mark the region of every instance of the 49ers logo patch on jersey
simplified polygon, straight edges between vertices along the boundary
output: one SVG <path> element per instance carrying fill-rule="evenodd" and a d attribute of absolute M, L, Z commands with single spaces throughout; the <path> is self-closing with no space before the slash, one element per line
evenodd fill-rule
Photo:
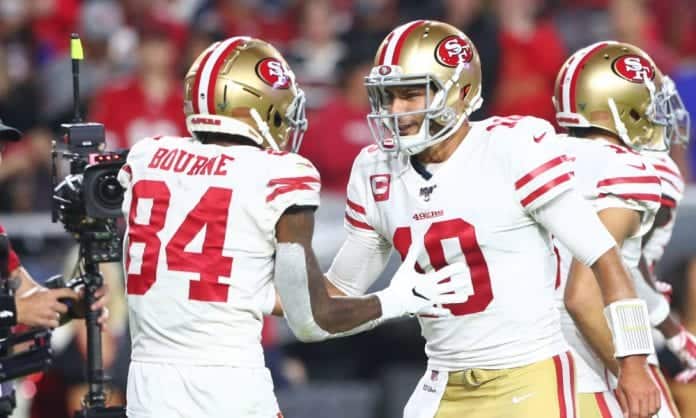
<path fill-rule="evenodd" d="M 654 79 L 655 73 L 654 68 L 648 60 L 638 55 L 632 54 L 628 55 L 624 55 L 614 60 L 612 67 L 614 72 L 619 76 L 630 82 L 638 83 L 642 83 L 645 77 L 650 80 Z"/>
<path fill-rule="evenodd" d="M 283 64 L 277 58 L 265 58 L 257 63 L 256 68 L 256 73 L 262 81 L 274 88 L 281 89 L 285 89 L 289 88 L 291 79 L 290 74 Z"/>
<path fill-rule="evenodd" d="M 370 175 L 370 183 L 372 192 L 375 202 L 385 201 L 389 199 L 390 191 L 390 184 L 391 178 L 390 174 L 379 174 L 375 175 Z"/>
<path fill-rule="evenodd" d="M 473 58 L 473 50 L 469 42 L 465 39 L 456 35 L 450 35 L 439 42 L 435 50 L 435 55 L 438 62 L 443 65 L 449 67 L 455 67 L 461 63 L 469 63 Z"/>

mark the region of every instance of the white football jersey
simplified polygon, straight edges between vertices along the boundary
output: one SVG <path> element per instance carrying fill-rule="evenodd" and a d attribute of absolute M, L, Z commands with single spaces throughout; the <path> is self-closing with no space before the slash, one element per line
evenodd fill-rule
<path fill-rule="evenodd" d="M 559 135 L 550 144 L 566 154 L 573 162 L 577 189 L 593 206 L 599 212 L 608 208 L 626 208 L 635 210 L 641 213 L 641 224 L 638 232 L 623 242 L 621 252 L 625 265 L 632 271 L 637 269 L 640 258 L 642 237 L 650 230 L 661 201 L 661 188 L 660 181 L 652 166 L 639 154 L 624 147 L 615 145 L 600 139 L 592 140 Z M 608 373 L 602 363 L 587 343 L 564 307 L 563 296 L 569 270 L 573 257 L 565 246 L 554 240 L 559 252 L 561 280 L 557 295 L 564 335 L 576 353 L 578 387 L 578 391 L 582 393 L 600 392 L 609 390 Z"/>
<path fill-rule="evenodd" d="M 643 253 L 649 267 L 654 268 L 655 264 L 660 260 L 671 237 L 675 222 L 677 209 L 679 204 L 683 197 L 684 189 L 684 180 L 675 162 L 665 153 L 644 153 L 645 157 L 651 162 L 661 181 L 662 187 L 661 205 L 671 209 L 671 217 L 665 225 L 659 226 L 655 226 L 647 241 L 643 243 Z"/>
<path fill-rule="evenodd" d="M 133 360 L 195 365 L 219 365 L 263 368 L 264 362 L 260 340 L 262 324 L 261 306 L 274 293 L 271 282 L 274 266 L 275 242 L 275 225 L 285 209 L 293 205 L 319 206 L 320 176 L 311 163 L 296 154 L 274 152 L 251 146 L 229 146 L 205 145 L 191 138 L 163 137 L 143 139 L 132 148 L 119 178 L 126 189 L 123 208 L 128 223 L 124 252 Z"/>
<path fill-rule="evenodd" d="M 570 166 L 563 155 L 554 153 L 538 142 L 554 135 L 553 127 L 545 121 L 530 117 L 509 117 L 473 122 L 471 130 L 450 158 L 440 165 L 429 180 L 422 166 L 405 156 L 383 153 L 375 145 L 363 149 L 354 163 L 349 183 L 345 223 L 349 233 L 380 240 L 395 247 L 403 259 L 412 243 L 420 248 L 417 267 L 427 272 L 438 270 L 448 264 L 463 261 L 468 265 L 473 291 L 466 303 L 447 305 L 455 316 L 451 318 L 419 318 L 426 344 L 429 367 L 448 371 L 475 368 L 503 369 L 525 365 L 551 357 L 568 349 L 560 331 L 559 316 L 554 303 L 556 264 L 549 233 L 531 216 L 533 212 L 573 186 Z"/>

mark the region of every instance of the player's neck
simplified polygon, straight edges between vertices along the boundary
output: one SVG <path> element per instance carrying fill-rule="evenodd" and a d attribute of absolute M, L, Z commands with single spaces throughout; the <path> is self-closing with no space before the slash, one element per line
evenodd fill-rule
<path fill-rule="evenodd" d="M 471 128 L 470 124 L 467 121 L 462 124 L 462 126 L 447 139 L 439 143 L 428 148 L 415 156 L 418 161 L 424 164 L 435 163 L 440 163 L 446 161 L 456 150 L 459 145 L 465 138 Z"/>

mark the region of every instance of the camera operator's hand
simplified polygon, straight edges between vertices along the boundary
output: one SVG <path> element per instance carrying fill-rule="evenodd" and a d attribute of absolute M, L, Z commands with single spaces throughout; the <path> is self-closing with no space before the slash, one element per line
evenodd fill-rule
<path fill-rule="evenodd" d="M 109 312 L 106 306 L 108 299 L 108 287 L 105 285 L 95 291 L 95 301 L 90 308 L 93 311 L 97 311 L 101 309 L 101 313 L 98 319 L 98 323 L 103 326 L 104 326 L 109 316 Z M 84 285 L 78 291 L 79 303 L 77 303 L 71 312 L 78 318 L 84 318 L 86 314 L 84 299 L 86 293 Z"/>
<path fill-rule="evenodd" d="M 17 322 L 32 327 L 57 328 L 60 324 L 60 315 L 67 313 L 68 307 L 59 299 L 66 299 L 77 301 L 80 296 L 70 288 L 50 289 L 37 286 L 16 297 Z"/>

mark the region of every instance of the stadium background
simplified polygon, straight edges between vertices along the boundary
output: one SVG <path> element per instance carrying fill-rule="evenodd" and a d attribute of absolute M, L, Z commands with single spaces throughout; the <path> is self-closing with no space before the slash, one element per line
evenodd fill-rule
<path fill-rule="evenodd" d="M 556 72 L 569 53 L 596 40 L 616 39 L 636 44 L 652 55 L 662 70 L 674 78 L 692 115 L 696 115 L 696 1 L 689 0 L 151 0 L 0 0 L 0 118 L 26 132 L 24 141 L 7 149 L 0 171 L 0 223 L 6 227 L 27 269 L 39 281 L 74 264 L 73 242 L 58 224 L 50 224 L 50 143 L 60 122 L 70 120 L 72 100 L 68 44 L 69 32 L 80 32 L 87 56 L 82 67 L 82 106 L 89 119 L 106 124 L 110 148 L 128 147 L 146 135 L 186 135 L 182 111 L 182 79 L 193 58 L 213 40 L 244 33 L 271 41 L 285 53 L 309 97 L 310 127 L 301 152 L 313 160 L 321 172 L 324 186 L 314 245 L 325 269 L 344 237 L 342 228 L 344 191 L 353 158 L 360 148 L 372 142 L 364 117 L 369 108 L 362 82 L 378 43 L 397 24 L 417 18 L 436 18 L 453 24 L 471 36 L 482 59 L 484 107 L 472 119 L 489 115 L 530 114 L 553 120 L 551 94 Z M 269 319 L 264 330 L 264 345 L 285 417 L 397 418 L 424 365 L 423 342 L 415 320 L 398 321 L 367 334 L 319 344 L 297 344 L 281 319 Z M 84 387 L 85 337 L 82 324 L 77 321 L 55 332 L 56 368 L 18 383 L 20 405 L 14 417 L 67 417 L 79 406 Z M 674 237 L 659 268 L 660 276 L 675 287 L 674 308 L 693 333 L 696 329 L 696 188 L 689 186 L 677 220 Z M 127 312 L 123 297 L 121 267 L 105 266 L 105 275 L 112 288 L 110 328 L 104 339 L 105 361 L 113 380 L 110 401 L 118 405 L 123 399 L 128 360 Z M 696 418 L 696 385 L 674 385 L 684 418 Z M 693 181 L 690 168 L 696 161 L 696 147 L 671 151 L 688 181 Z M 666 375 L 674 374 L 674 359 L 663 356 Z"/>

